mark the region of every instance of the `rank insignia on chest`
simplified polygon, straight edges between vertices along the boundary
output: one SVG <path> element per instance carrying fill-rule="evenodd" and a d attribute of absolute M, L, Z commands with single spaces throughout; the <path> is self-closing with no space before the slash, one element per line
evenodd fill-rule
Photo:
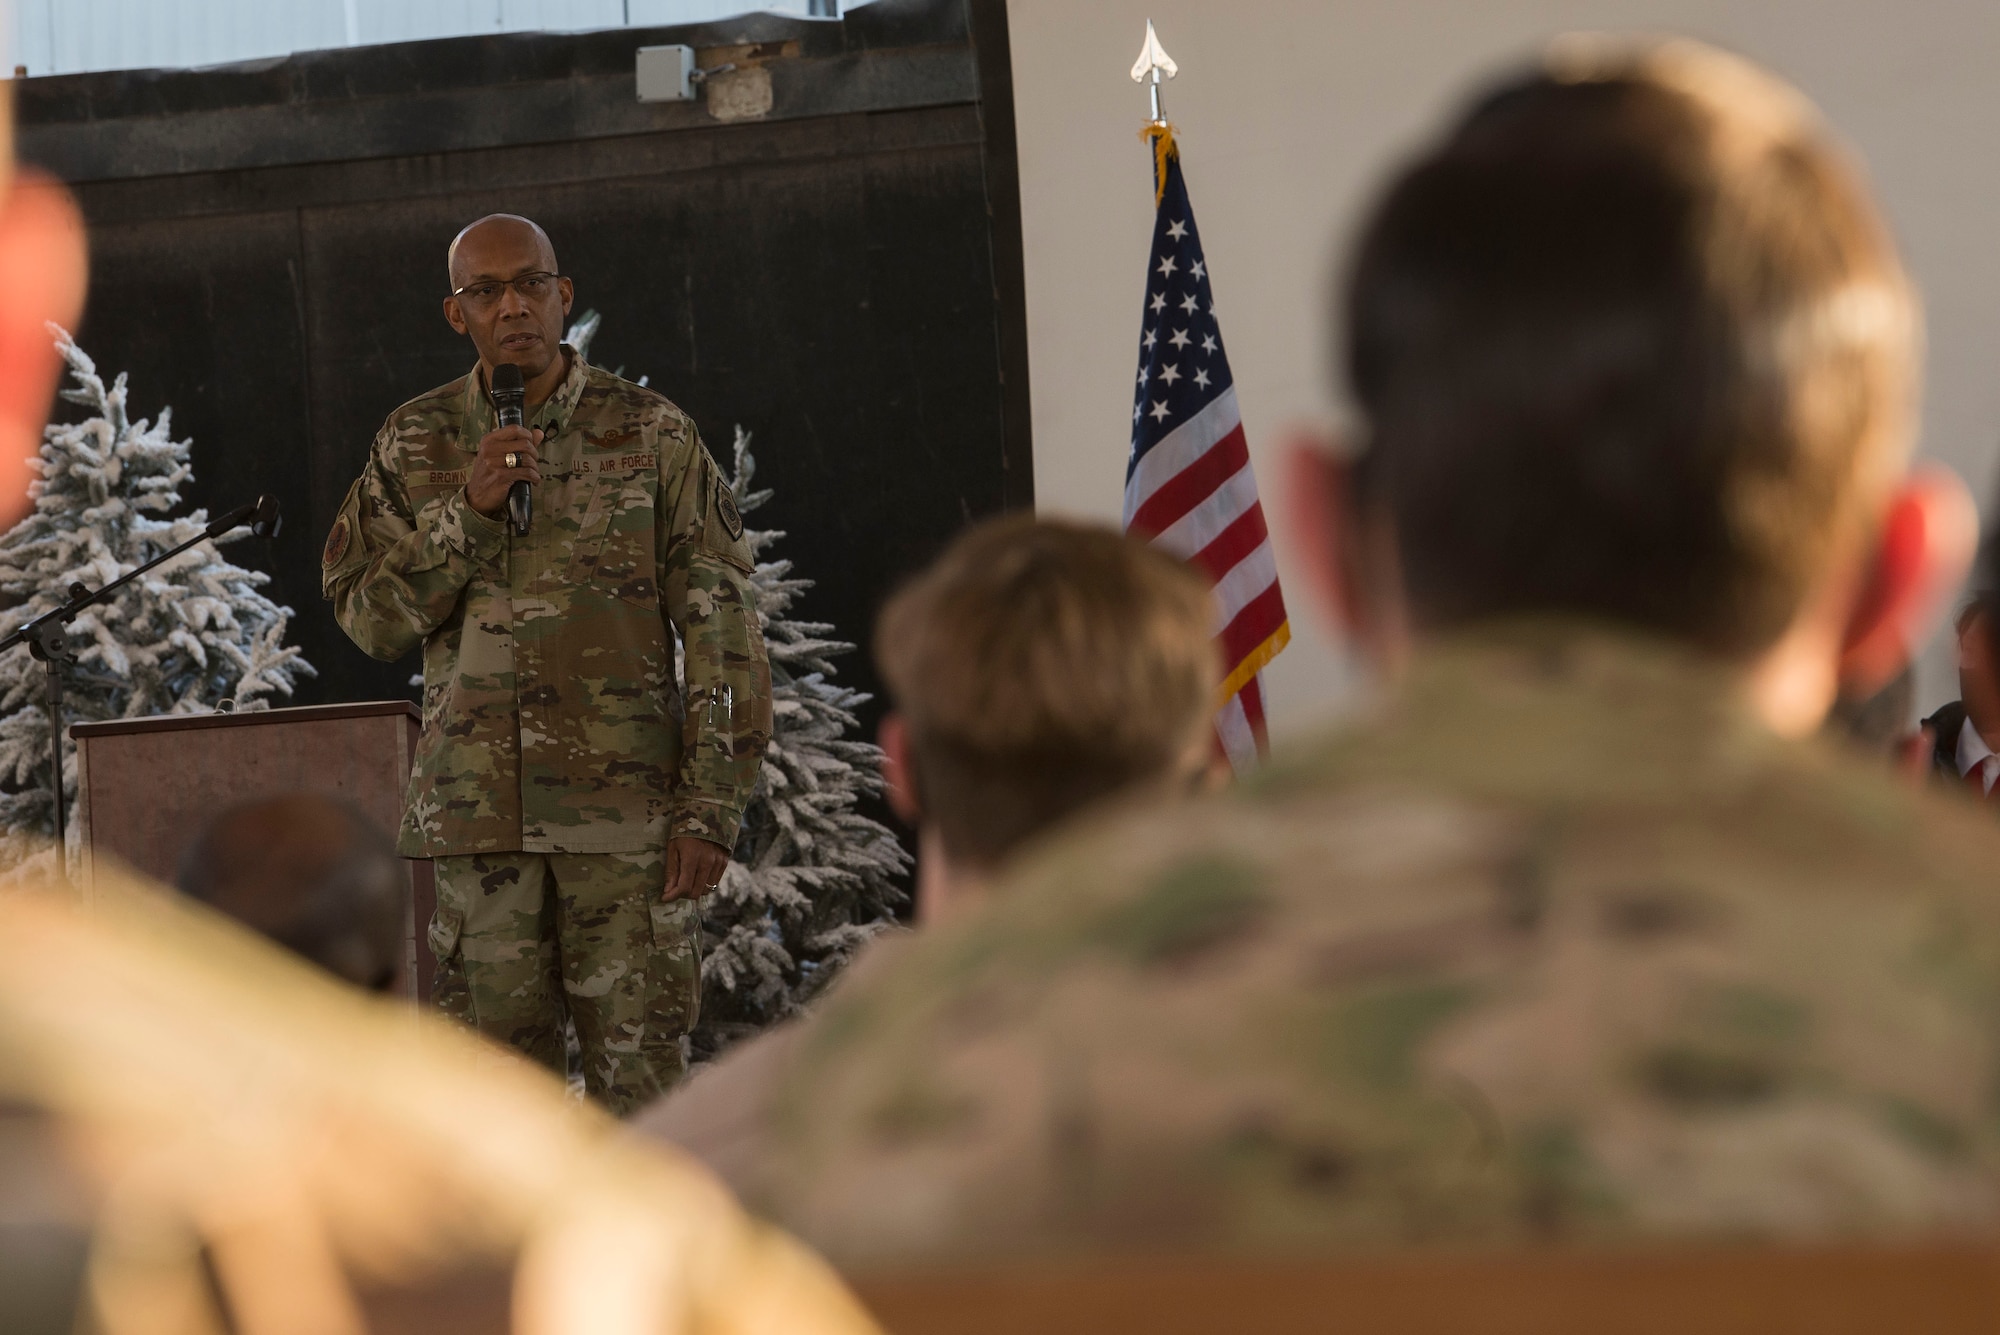
<path fill-rule="evenodd" d="M 732 541 L 742 538 L 744 525 L 730 489 L 718 475 L 716 482 L 717 507 L 724 526 Z"/>
<path fill-rule="evenodd" d="M 347 551 L 351 534 L 349 519 L 343 515 L 337 519 L 327 538 L 323 553 L 323 566 L 330 568 L 338 564 Z"/>

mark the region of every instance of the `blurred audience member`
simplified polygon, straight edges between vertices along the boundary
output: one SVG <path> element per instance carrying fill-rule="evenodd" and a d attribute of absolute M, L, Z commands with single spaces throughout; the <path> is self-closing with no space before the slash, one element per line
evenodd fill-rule
<path fill-rule="evenodd" d="M 710 1177 L 682 1159 L 636 1145 L 608 1115 L 574 1103 L 543 1070 L 446 1022 L 372 1000 L 233 924 L 99 870 L 90 907 L 64 891 L 18 887 L 0 901 L 0 1195 L 1 1200 L 0 1329 L 126 1335 L 184 1332 L 495 1335 L 505 1331 L 623 1335 L 730 1330 L 869 1335 L 875 1328 L 824 1266 L 789 1239 L 747 1218 Z"/>
<path fill-rule="evenodd" d="M 1911 722 L 1915 707 L 1915 673 L 1908 666 L 1880 690 L 1858 697 L 1843 691 L 1836 700 L 1827 720 L 1827 728 L 1869 752 L 1890 758 L 1898 770 L 1908 768 L 1910 761 L 1908 753 L 1913 741 Z M 1921 778 L 1929 769 L 1928 748 L 1919 748 L 1915 773 Z"/>
<path fill-rule="evenodd" d="M 350 983 L 371 991 L 393 991 L 401 976 L 404 954 L 407 871 L 384 832 L 350 804 L 320 795 L 299 793 L 243 804 L 224 812 L 199 834 L 183 858 L 177 882 L 182 892 L 241 922 Z"/>
<path fill-rule="evenodd" d="M 890 800 L 899 817 L 918 828 L 922 848 L 917 899 L 921 920 L 936 920 L 980 899 L 991 875 L 1030 839 L 1109 799 L 1184 790 L 1203 775 L 1214 752 L 1210 724 L 1218 673 L 1209 594 L 1198 576 L 1183 564 L 1103 527 L 1014 517 L 988 521 L 959 538 L 930 569 L 890 599 L 878 622 L 875 653 L 893 705 L 881 731 Z"/>
<path fill-rule="evenodd" d="M 1926 742 L 1931 770 L 1941 779 L 1964 787 L 1982 799 L 1990 796 L 2000 775 L 2000 754 L 1996 754 L 1995 743 L 2000 743 L 2000 655 L 1994 651 L 2000 640 L 2000 622 L 1996 622 L 1996 595 L 1981 591 L 1962 608 L 1955 621 L 1960 698 L 1945 705 L 1922 721 L 1921 734 Z"/>
<path fill-rule="evenodd" d="M 1485 96 L 1399 174 L 1364 224 L 1342 314 L 1360 460 L 1301 451 L 1286 489 L 1321 599 L 1380 670 L 1387 698 L 1362 721 L 1299 747 L 1223 795 L 1112 813 L 1017 860 L 983 907 L 911 938 L 886 966 L 840 989 L 797 1043 L 748 1168 L 726 1168 L 752 1208 L 804 1234 L 853 1271 L 1131 1252 L 1258 1254 L 1409 1245 L 1864 1238 L 1990 1228 L 2000 1209 L 2000 1123 L 1991 1115 L 1997 1048 L 1988 998 L 2000 987 L 2000 829 L 1813 735 L 1841 689 L 1865 697 L 1893 678 L 1970 556 L 1977 516 L 1955 478 L 1909 475 L 1918 316 L 1893 246 L 1856 173 L 1799 94 L 1747 63 L 1686 42 L 1636 47 L 1593 39 L 1562 42 L 1540 69 Z"/>
<path fill-rule="evenodd" d="M 1211 721 L 1219 675 L 1208 590 L 1191 568 L 1106 528 L 1017 516 L 987 521 L 958 538 L 935 564 L 892 598 L 878 620 L 875 654 L 893 706 L 880 729 L 891 805 L 919 833 L 918 916 L 923 924 L 951 922 L 982 906 L 992 877 L 1028 844 L 1079 814 L 1121 802 L 1137 805 L 1187 792 L 1207 775 L 1213 754 Z M 807 1026 L 786 1026 L 738 1048 L 638 1118 L 642 1129 L 690 1149 L 732 1178 L 753 1177 L 776 1109 L 769 1100 Z M 886 941 L 873 947 L 848 970 L 852 980 L 880 971 L 895 954 Z"/>
<path fill-rule="evenodd" d="M 30 460 L 37 457 L 60 365 L 49 323 L 73 329 L 81 313 L 87 277 L 84 230 L 74 200 L 58 185 L 41 175 L 13 171 L 9 98 L 0 115 L 0 250 L 0 531 L 13 526 L 29 509 Z"/>
<path fill-rule="evenodd" d="M 41 1110 L 9 1100 L 0 1100 L 0 1313 L 5 1313 L 0 1325 L 9 1335 L 79 1335 L 90 1330 L 82 1311 L 94 1207 L 90 1186 L 64 1152 L 60 1127 Z"/>

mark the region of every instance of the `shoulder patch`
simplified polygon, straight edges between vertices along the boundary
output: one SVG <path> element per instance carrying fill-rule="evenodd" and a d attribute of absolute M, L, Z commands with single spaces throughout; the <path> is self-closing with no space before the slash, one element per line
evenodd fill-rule
<path fill-rule="evenodd" d="M 347 516 L 341 515 L 336 521 L 328 536 L 323 553 L 323 566 L 330 568 L 338 564 L 347 551 L 351 535 L 350 523 Z"/>
<path fill-rule="evenodd" d="M 718 511 L 724 526 L 732 541 L 742 539 L 744 525 L 730 489 L 717 470 L 715 484 Z"/>

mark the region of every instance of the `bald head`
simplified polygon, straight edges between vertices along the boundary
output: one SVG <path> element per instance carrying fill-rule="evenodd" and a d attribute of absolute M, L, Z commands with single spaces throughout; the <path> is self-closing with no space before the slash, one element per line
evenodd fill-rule
<path fill-rule="evenodd" d="M 558 267 L 549 236 L 536 222 L 518 215 L 499 213 L 487 215 L 467 225 L 455 236 L 448 250 L 448 276 L 454 291 L 477 278 L 507 278 L 531 268 L 557 273 Z M 526 264 L 515 263 L 525 257 Z"/>
<path fill-rule="evenodd" d="M 458 233 L 447 252 L 451 294 L 442 299 L 443 315 L 455 331 L 470 338 L 480 356 L 483 376 L 502 363 L 518 366 L 526 382 L 528 412 L 546 400 L 567 372 L 560 344 L 574 294 L 572 280 L 558 275 L 556 258 L 548 235 L 534 221 L 514 214 L 492 214 L 473 222 Z"/>

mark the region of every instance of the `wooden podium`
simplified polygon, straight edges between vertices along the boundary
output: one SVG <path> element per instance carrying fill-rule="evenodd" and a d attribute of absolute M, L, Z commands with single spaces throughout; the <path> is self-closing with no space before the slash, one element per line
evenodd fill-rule
<path fill-rule="evenodd" d="M 97 855 L 109 855 L 157 881 L 172 884 L 184 851 L 211 817 L 233 804 L 295 791 L 344 797 L 392 836 L 397 829 L 421 721 L 416 706 L 405 700 L 224 714 L 176 715 L 75 725 L 82 859 L 81 882 L 88 887 Z M 406 918 L 405 989 L 420 1002 L 429 1000 L 433 963 L 426 936 L 435 898 L 430 862 L 411 859 Z"/>

